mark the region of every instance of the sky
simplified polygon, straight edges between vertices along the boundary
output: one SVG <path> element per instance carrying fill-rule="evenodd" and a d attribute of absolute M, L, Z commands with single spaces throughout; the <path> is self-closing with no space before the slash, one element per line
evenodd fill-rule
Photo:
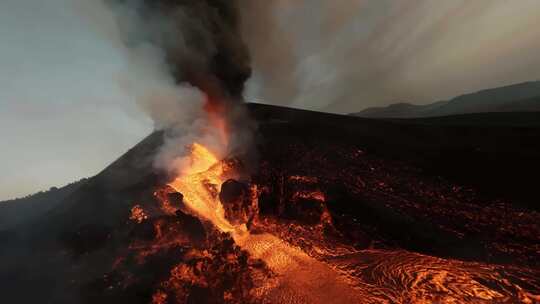
<path fill-rule="evenodd" d="M 246 14 L 246 36 L 251 49 L 255 74 L 247 89 L 253 99 L 294 107 L 341 113 L 357 112 L 365 108 L 399 102 L 422 104 L 443 100 L 465 93 L 532 80 L 540 80 L 540 1 L 536 0 L 343 0 L 276 0 L 272 1 L 254 1 Z"/>
<path fill-rule="evenodd" d="M 112 39 L 101 37 L 107 33 L 94 27 L 99 24 L 92 18 L 81 18 L 81 9 L 90 17 L 93 11 L 79 5 L 83 1 L 66 0 L 1 0 L 0 5 L 0 153 L 0 200 L 18 197 L 55 186 L 60 186 L 97 173 L 152 131 L 152 122 L 137 106 L 133 99 L 119 84 L 118 78 L 127 65 L 124 55 Z M 105 23 L 113 21 L 106 18 Z"/>
<path fill-rule="evenodd" d="M 450 0 L 446 1 L 430 0 L 391 1 L 387 0 L 298 0 L 252 1 L 243 0 L 244 36 L 252 53 L 254 74 L 247 87 L 247 100 L 340 113 L 356 112 L 370 106 L 381 106 L 396 102 L 427 103 L 486 88 L 540 79 L 540 27 L 536 24 L 540 17 L 540 0 Z M 155 123 L 122 81 L 127 71 L 133 71 L 111 12 L 100 1 L 74 0 L 1 0 L 0 6 L 0 200 L 19 197 L 96 174 L 151 132 Z"/>

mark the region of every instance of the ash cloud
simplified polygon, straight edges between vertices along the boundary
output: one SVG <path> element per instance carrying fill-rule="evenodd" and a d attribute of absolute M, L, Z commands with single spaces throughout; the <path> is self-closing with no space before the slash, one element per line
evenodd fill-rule
<path fill-rule="evenodd" d="M 251 71 L 248 51 L 240 34 L 240 18 L 235 1 L 225 0 L 192 0 L 170 1 L 163 0 L 147 1 L 110 1 L 120 19 L 121 28 L 126 37 L 126 44 L 132 47 L 148 43 L 163 50 L 167 66 L 177 82 L 187 82 L 199 88 L 207 94 L 218 97 L 226 97 L 230 99 L 241 99 L 245 81 L 249 78 Z"/>
<path fill-rule="evenodd" d="M 420 0 L 406 1 L 372 0 L 330 1 L 318 0 L 304 0 L 248 1 L 241 1 L 243 10 L 244 36 L 251 50 L 253 73 L 248 85 L 248 100 L 335 112 L 354 112 L 370 106 L 379 106 L 397 102 L 428 103 L 487 88 L 540 79 L 540 58 L 538 54 L 540 29 L 535 24 L 540 17 L 540 2 L 532 0 L 510 2 L 502 0 L 453 1 Z"/>

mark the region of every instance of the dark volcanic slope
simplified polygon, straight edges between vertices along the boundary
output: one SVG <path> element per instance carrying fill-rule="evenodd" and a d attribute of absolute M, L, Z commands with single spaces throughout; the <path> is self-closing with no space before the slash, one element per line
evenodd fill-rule
<path fill-rule="evenodd" d="M 482 194 L 494 198 L 506 198 L 517 204 L 537 210 L 540 208 L 536 199 L 536 181 L 534 177 L 540 170 L 540 113 L 496 113 L 474 114 L 433 118 L 398 120 L 378 120 L 337 115 L 260 105 L 252 105 L 253 113 L 262 121 L 273 121 L 268 126 L 269 130 L 263 131 L 270 139 L 280 132 L 285 132 L 296 138 L 300 142 L 313 138 L 317 140 L 323 138 L 327 139 L 334 143 L 357 146 L 383 158 L 401 160 L 423 169 L 425 173 L 434 176 L 442 176 L 458 184 L 474 187 Z"/>
<path fill-rule="evenodd" d="M 22 223 L 31 219 L 42 215 L 59 204 L 69 195 L 79 188 L 78 187 L 87 180 L 83 179 L 60 188 L 53 187 L 47 191 L 43 191 L 21 198 L 0 202 L 0 231 L 5 229 L 12 228 L 18 224 Z"/>
<path fill-rule="evenodd" d="M 374 288 L 379 299 L 405 303 L 432 295 L 437 288 L 451 288 L 447 293 L 462 301 L 468 298 L 458 293 L 463 288 L 488 288 L 511 302 L 524 294 L 519 288 L 538 294 L 540 223 L 533 176 L 540 170 L 540 127 L 536 126 L 470 123 L 459 117 L 459 124 L 430 121 L 382 121 L 251 104 L 250 110 L 259 122 L 259 139 L 260 163 L 251 180 L 259 189 L 260 220 L 254 223 L 253 229 L 272 234 L 297 246 L 313 257 L 343 271 L 350 277 Z M 175 297 L 185 296 L 197 303 L 214 303 L 208 299 L 222 294 L 229 303 L 248 302 L 250 298 L 239 287 L 256 286 L 255 279 L 265 275 L 265 267 L 248 257 L 232 244 L 230 239 L 182 212 L 172 216 L 149 208 L 150 216 L 144 224 L 136 225 L 130 219 L 130 212 L 136 205 L 157 206 L 155 191 L 165 182 L 151 167 L 152 157 L 162 143 L 162 134 L 155 132 L 98 175 L 88 180 L 45 216 L 17 230 L 5 231 L 0 236 L 0 290 L 7 302 L 29 302 L 46 299 L 53 303 L 95 302 L 106 303 L 146 303 L 171 291 L 171 285 L 183 287 L 174 291 Z M 212 282 L 212 286 L 190 285 L 169 273 L 191 273 L 201 268 L 209 276 L 196 275 L 195 282 Z M 146 247 L 148 240 L 157 237 L 167 245 L 159 248 Z M 332 219 L 319 226 L 322 210 L 327 210 Z M 135 248 L 145 248 L 145 263 L 135 252 Z M 477 275 L 470 287 L 459 280 Z M 351 253 L 338 255 L 334 250 L 344 247 Z M 155 293 L 159 285 L 164 293 Z M 421 268 L 432 267 L 427 273 Z"/>
<path fill-rule="evenodd" d="M 440 239 L 451 242 L 448 235 L 437 235 L 436 231 L 447 224 L 456 227 L 443 229 L 457 231 L 472 222 L 492 231 L 476 232 L 487 235 L 495 235 L 501 226 L 518 231 L 527 230 L 527 226 L 534 223 L 533 217 L 526 225 L 519 214 L 538 214 L 530 210 L 538 210 L 533 176 L 540 168 L 540 130 L 537 126 L 528 128 L 501 126 L 474 127 L 463 123 L 457 126 L 394 121 L 379 121 L 288 109 L 279 109 L 259 105 L 254 107 L 254 114 L 262 121 L 271 122 L 260 125 L 263 164 L 286 172 L 284 176 L 305 175 L 325 179 L 331 184 L 330 188 L 337 187 L 347 192 L 350 200 L 366 200 L 366 206 L 359 207 L 358 212 L 371 215 L 376 214 L 374 221 L 391 234 L 402 233 L 411 237 L 404 237 L 403 247 L 436 251 Z M 397 219 L 390 213 L 384 214 L 390 218 L 379 218 L 381 210 L 371 210 L 370 202 L 382 202 L 413 217 Z M 460 244 L 452 247 L 458 251 L 462 249 L 480 254 L 479 248 L 465 249 L 468 245 Z M 503 214 L 508 215 L 507 207 L 513 208 L 515 217 L 499 218 Z M 478 243 L 476 233 L 466 242 Z M 448 252 L 448 244 L 441 244 L 441 252 Z M 465 258 L 467 252 L 455 253 Z M 414 240 L 417 235 L 419 243 L 416 248 Z M 495 217 L 504 222 L 495 223 Z M 369 215 L 361 220 L 369 221 Z"/>

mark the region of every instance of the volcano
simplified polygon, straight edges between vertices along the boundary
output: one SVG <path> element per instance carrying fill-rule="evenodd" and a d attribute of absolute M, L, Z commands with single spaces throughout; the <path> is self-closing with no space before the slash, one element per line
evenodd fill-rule
<path fill-rule="evenodd" d="M 257 163 L 252 170 L 234 156 L 219 159 L 209 148 L 195 142 L 189 149 L 190 170 L 172 179 L 153 169 L 153 158 L 163 144 L 164 130 L 153 133 L 96 176 L 85 181 L 46 214 L 11 229 L 0 232 L 0 285 L 2 301 L 6 303 L 183 303 L 537 303 L 540 299 L 540 216 L 534 175 L 540 170 L 540 126 L 522 121 L 536 121 L 537 113 L 514 113 L 482 114 L 451 120 L 375 120 L 254 104 L 248 104 L 248 109 L 257 122 Z"/>

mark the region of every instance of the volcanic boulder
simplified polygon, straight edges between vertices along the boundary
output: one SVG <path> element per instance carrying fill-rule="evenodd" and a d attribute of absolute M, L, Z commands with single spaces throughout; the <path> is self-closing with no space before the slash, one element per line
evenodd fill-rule
<path fill-rule="evenodd" d="M 307 225 L 315 225 L 320 223 L 321 219 L 326 207 L 323 201 L 317 198 L 306 196 L 293 196 L 289 204 L 287 204 L 285 210 L 285 214 L 287 218 L 291 218 L 297 221 Z"/>
<path fill-rule="evenodd" d="M 203 225 L 199 219 L 195 217 L 185 213 L 179 210 L 175 212 L 176 216 L 176 223 L 180 225 L 184 231 L 190 235 L 194 239 L 200 241 L 205 240 L 207 236 L 206 231 Z"/>
<path fill-rule="evenodd" d="M 231 223 L 235 225 L 237 224 L 248 223 L 254 214 L 253 208 L 249 193 L 250 193 L 248 186 L 240 182 L 230 179 L 222 184 L 221 191 L 219 195 L 219 198 L 225 210 L 225 218 Z"/>
<path fill-rule="evenodd" d="M 178 192 L 173 192 L 168 194 L 167 193 L 167 198 L 171 204 L 172 205 L 175 207 L 178 207 L 183 206 L 183 198 L 184 198 L 183 194 L 182 194 Z"/>

